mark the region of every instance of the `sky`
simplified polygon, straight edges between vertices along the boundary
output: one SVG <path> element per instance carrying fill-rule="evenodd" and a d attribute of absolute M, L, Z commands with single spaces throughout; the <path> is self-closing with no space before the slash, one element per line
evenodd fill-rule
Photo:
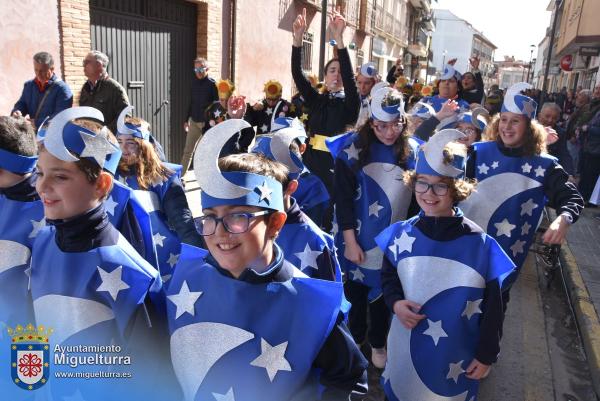
<path fill-rule="evenodd" d="M 436 1 L 432 0 L 432 8 L 448 9 L 457 16 L 469 22 L 476 29 L 482 32 L 498 48 L 495 52 L 495 60 L 502 60 L 504 55 L 514 55 L 516 59 L 529 61 L 530 55 L 530 45 L 536 45 L 533 54 L 535 58 L 537 54 L 537 46 L 545 36 L 545 32 L 550 23 L 551 13 L 546 10 L 550 0 L 440 0 Z"/>

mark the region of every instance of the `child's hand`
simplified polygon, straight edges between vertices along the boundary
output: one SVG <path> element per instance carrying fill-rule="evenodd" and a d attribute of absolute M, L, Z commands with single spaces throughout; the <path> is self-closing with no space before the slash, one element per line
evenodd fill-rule
<path fill-rule="evenodd" d="M 561 216 L 558 216 L 550 225 L 544 234 L 542 238 L 544 243 L 553 244 L 562 244 L 566 236 L 569 227 L 569 223 Z"/>
<path fill-rule="evenodd" d="M 490 368 L 490 365 L 486 365 L 480 362 L 476 359 L 473 360 L 468 367 L 466 371 L 466 377 L 470 379 L 479 380 L 483 377 Z"/>
<path fill-rule="evenodd" d="M 345 29 L 346 25 L 345 19 L 340 12 L 340 8 L 338 5 L 333 11 L 332 15 L 329 19 L 329 23 L 328 28 L 332 38 L 338 43 L 339 47 L 343 47 L 343 33 Z"/>
<path fill-rule="evenodd" d="M 553 144 L 558 141 L 559 137 L 557 132 L 551 127 L 547 126 L 545 127 L 544 127 L 547 134 L 546 139 L 546 144 L 549 145 Z"/>
<path fill-rule="evenodd" d="M 353 242 L 346 242 L 344 253 L 344 257 L 350 261 L 356 264 L 360 264 L 364 262 L 365 256 L 363 251 L 358 243 L 355 241 Z"/>
<path fill-rule="evenodd" d="M 447 64 L 453 66 L 454 66 L 457 61 L 457 58 L 453 58 L 453 59 L 448 60 Z"/>
<path fill-rule="evenodd" d="M 443 105 L 439 112 L 436 113 L 435 117 L 440 121 L 441 121 L 446 118 L 453 116 L 458 112 L 459 108 L 459 107 L 458 103 L 454 100 L 450 99 L 450 100 L 446 101 Z"/>
<path fill-rule="evenodd" d="M 263 102 L 256 102 L 252 107 L 253 110 L 256 111 L 261 111 L 265 108 L 264 107 L 262 103 Z"/>
<path fill-rule="evenodd" d="M 247 105 L 246 104 L 244 96 L 235 96 L 231 95 L 227 102 L 228 108 L 228 113 L 231 118 L 238 119 L 242 119 L 245 114 Z"/>
<path fill-rule="evenodd" d="M 293 42 L 294 46 L 298 47 L 302 46 L 302 41 L 303 35 L 307 28 L 306 14 L 306 10 L 304 7 L 302 10 L 302 14 L 299 14 L 294 22 L 292 27 L 293 29 Z"/>
<path fill-rule="evenodd" d="M 421 309 L 421 305 L 411 301 L 407 300 L 399 300 L 394 303 L 393 307 L 393 311 L 404 327 L 408 329 L 412 329 L 422 320 L 426 318 L 426 315 L 416 313 Z"/>

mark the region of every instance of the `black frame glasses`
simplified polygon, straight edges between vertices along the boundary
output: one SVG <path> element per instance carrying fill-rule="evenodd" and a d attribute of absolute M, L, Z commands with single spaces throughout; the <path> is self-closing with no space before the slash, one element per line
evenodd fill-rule
<path fill-rule="evenodd" d="M 424 181 L 416 180 L 414 186 L 414 191 L 422 194 L 428 192 L 430 188 L 435 195 L 439 196 L 443 196 L 447 194 L 449 190 L 448 184 L 444 183 L 438 183 L 430 184 Z"/>
<path fill-rule="evenodd" d="M 213 215 L 208 215 L 197 218 L 194 221 L 196 229 L 200 235 L 205 236 L 213 235 L 216 231 L 219 221 L 223 224 L 224 229 L 231 234 L 241 234 L 247 232 L 249 228 L 251 219 L 254 218 L 271 214 L 273 211 L 267 210 L 252 213 L 242 212 L 236 212 L 227 214 L 222 217 L 217 217 Z"/>

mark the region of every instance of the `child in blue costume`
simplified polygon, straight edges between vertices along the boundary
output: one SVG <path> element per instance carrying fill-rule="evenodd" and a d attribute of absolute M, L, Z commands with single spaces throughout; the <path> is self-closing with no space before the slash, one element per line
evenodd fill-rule
<path fill-rule="evenodd" d="M 145 300 L 160 290 L 161 282 L 158 272 L 139 255 L 117 230 L 110 224 L 102 202 L 110 191 L 121 152 L 117 145 L 108 141 L 107 129 L 97 122 L 103 120 L 102 113 L 91 107 L 79 107 L 65 110 L 54 117 L 46 129 L 39 153 L 36 188 L 43 204 L 46 221 L 51 227 L 40 232 L 34 242 L 31 269 L 31 291 L 37 325 L 53 328 L 52 345 L 121 345 L 124 355 L 130 355 L 133 361 L 131 366 L 112 366 L 113 371 L 133 371 L 141 373 L 133 348 L 146 340 L 137 333 L 151 335 L 147 325 Z M 134 386 L 140 383 L 132 379 L 124 389 L 109 381 L 77 379 L 48 381 L 54 400 L 80 392 L 86 400 L 122 399 L 135 394 Z M 97 365 L 79 366 L 78 371 L 99 370 Z"/>
<path fill-rule="evenodd" d="M 343 295 L 342 283 L 310 278 L 285 260 L 281 249 L 274 241 L 286 220 L 281 182 L 286 180 L 287 172 L 284 166 L 259 155 L 247 154 L 232 155 L 216 160 L 222 147 L 229 138 L 248 125 L 244 120 L 230 119 L 209 130 L 202 139 L 195 156 L 194 165 L 205 174 L 197 176 L 202 192 L 203 217 L 198 220 L 198 229 L 204 236 L 209 252 L 185 245 L 168 289 L 167 310 L 171 334 L 171 351 L 174 368 L 187 400 L 232 399 L 239 401 L 273 401 L 317 399 L 317 377 L 325 400 L 347 400 L 352 391 L 364 392 L 366 384 L 366 363 L 345 327 L 340 309 Z"/>
<path fill-rule="evenodd" d="M 417 144 L 405 134 L 404 107 L 401 94 L 386 86 L 374 92 L 371 99 L 371 118 L 355 133 L 347 134 L 327 143 L 332 153 L 336 156 L 334 177 L 336 221 L 339 228 L 336 239 L 339 249 L 340 264 L 347 277 L 345 293 L 352 306 L 349 317 L 349 325 L 357 345 L 363 343 L 367 337 L 373 349 L 372 363 L 380 369 L 385 365 L 385 340 L 389 326 L 389 313 L 381 295 L 380 271 L 383 254 L 374 241 L 376 235 L 391 224 L 407 217 L 413 194 L 402 182 L 402 175 L 405 170 L 414 168 L 414 154 Z M 367 324 L 367 309 L 370 315 L 370 330 Z"/>
<path fill-rule="evenodd" d="M 503 318 L 501 290 L 504 278 L 514 270 L 514 265 L 495 240 L 453 206 L 456 202 L 465 199 L 473 189 L 473 185 L 463 180 L 466 149 L 457 143 L 444 149 L 448 142 L 461 138 L 464 134 L 456 130 L 441 130 L 419 149 L 415 172 L 405 173 L 405 183 L 415 191 L 416 199 L 422 211 L 415 217 L 392 225 L 378 235 L 376 241 L 385 254 L 382 270 L 382 284 L 386 303 L 394 313 L 388 339 L 388 361 L 381 378 L 388 401 L 477 400 L 479 380 L 485 376 L 498 354 Z"/>
<path fill-rule="evenodd" d="M 524 263 L 528 250 L 532 243 L 544 208 L 547 203 L 556 209 L 559 216 L 552 222 L 543 237 L 544 242 L 552 244 L 561 244 L 571 223 L 576 221 L 583 207 L 583 199 L 573 184 L 568 181 L 568 175 L 558 163 L 557 159 L 545 153 L 545 143 L 546 133 L 543 127 L 534 120 L 537 103 L 531 98 L 519 93 L 531 86 L 526 83 L 521 83 L 513 86 L 507 91 L 501 113 L 490 123 L 485 133 L 488 142 L 474 143 L 467 166 L 467 176 L 478 180 L 478 191 L 460 205 L 466 216 L 477 224 L 491 236 L 495 238 L 519 269 Z"/>
<path fill-rule="evenodd" d="M 181 241 L 201 248 L 203 242 L 195 229 L 193 220 L 181 182 L 179 175 L 182 166 L 160 162 L 153 145 L 149 142 L 150 134 L 147 123 L 139 118 L 126 117 L 134 109 L 129 105 L 121 112 L 117 122 L 118 133 L 117 138 L 123 153 L 118 169 L 117 178 L 134 190 L 134 196 L 150 216 L 154 243 L 158 259 L 158 267 L 164 282 L 168 282 L 180 254 Z"/>
<path fill-rule="evenodd" d="M 318 227 L 302 210 L 302 206 L 294 196 L 300 186 L 299 177 L 305 168 L 301 160 L 301 152 L 307 146 L 303 143 L 307 137 L 302 123 L 298 119 L 284 118 L 279 118 L 275 120 L 278 129 L 269 137 L 262 137 L 257 145 L 251 152 L 261 154 L 270 159 L 282 163 L 287 167 L 289 172 L 286 180 L 283 184 L 284 190 L 284 206 L 287 216 L 286 222 L 279 235 L 276 242 L 282 249 L 286 259 L 310 277 L 328 280 L 342 281 L 341 272 L 335 251 L 333 238 Z"/>

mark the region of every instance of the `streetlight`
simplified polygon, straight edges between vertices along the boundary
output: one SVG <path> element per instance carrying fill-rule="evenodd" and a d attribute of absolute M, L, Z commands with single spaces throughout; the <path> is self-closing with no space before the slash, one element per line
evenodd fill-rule
<path fill-rule="evenodd" d="M 443 58 L 441 70 L 443 73 L 445 66 L 445 59 L 448 52 L 446 51 L 448 50 L 444 50 L 443 53 Z"/>
<path fill-rule="evenodd" d="M 527 81 L 525 82 L 529 83 L 529 78 L 531 69 L 532 57 L 534 50 L 536 46 L 533 44 L 531 45 L 530 46 L 531 50 L 530 51 L 530 58 L 528 68 L 527 77 Z"/>

